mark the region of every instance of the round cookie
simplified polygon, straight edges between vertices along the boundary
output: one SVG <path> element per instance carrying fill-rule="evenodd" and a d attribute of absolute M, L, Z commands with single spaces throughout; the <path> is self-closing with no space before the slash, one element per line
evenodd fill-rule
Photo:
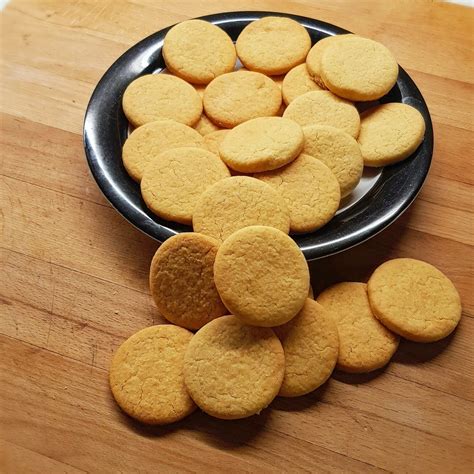
<path fill-rule="evenodd" d="M 141 182 L 141 193 L 147 207 L 156 214 L 165 219 L 185 224 L 191 224 L 193 211 L 198 198 L 207 187 L 222 179 L 230 176 L 229 171 L 221 159 L 209 151 L 199 148 L 183 147 L 168 150 L 158 155 L 154 161 L 147 166 Z"/>
<path fill-rule="evenodd" d="M 280 169 L 255 175 L 256 178 L 260 179 L 274 187 L 281 195 L 286 202 L 290 212 L 290 231 L 299 233 L 311 232 L 320 228 L 330 221 L 335 214 L 340 204 L 340 187 L 336 177 L 330 169 L 319 160 L 309 155 L 301 154 L 296 160 Z"/>
<path fill-rule="evenodd" d="M 306 64 L 300 64 L 289 71 L 285 76 L 282 83 L 282 96 L 284 101 L 287 105 L 299 96 L 308 92 L 321 90 L 321 88 L 310 76 L 307 69 Z"/>
<path fill-rule="evenodd" d="M 124 166 L 128 173 L 134 180 L 139 182 L 142 178 L 146 166 L 156 158 L 160 153 L 169 149 L 186 146 L 206 148 L 203 137 L 194 129 L 183 124 L 172 120 L 162 120 L 148 123 L 134 130 L 125 141 L 122 152 L 122 158 Z"/>
<path fill-rule="evenodd" d="M 243 176 L 234 176 L 220 181 L 209 187 L 199 198 L 193 213 L 193 231 L 202 233 L 223 241 L 234 232 L 244 227 L 255 225 L 262 225 L 276 228 L 288 234 L 290 220 L 287 205 L 281 196 L 270 186 L 255 178 Z"/>
<path fill-rule="evenodd" d="M 198 331 L 193 337 L 186 351 L 184 367 L 184 377 L 186 386 L 191 397 L 202 410 L 212 416 L 223 419 L 238 419 L 248 417 L 259 413 L 270 404 L 280 389 L 285 369 L 284 353 L 280 342 L 271 329 L 245 325 L 236 316 L 229 315 L 214 320 Z"/>
<path fill-rule="evenodd" d="M 197 131 L 203 136 L 204 136 L 210 133 L 221 130 L 221 127 L 220 127 L 216 125 L 204 114 L 202 114 L 200 118 L 193 128 Z"/>
<path fill-rule="evenodd" d="M 295 159 L 300 153 L 303 147 L 304 141 L 303 131 L 300 125 L 291 120 L 279 117 L 262 117 L 247 121 L 239 125 L 230 131 L 219 146 L 219 154 L 221 158 L 231 169 L 246 173 L 259 172 L 273 170 L 281 167 Z"/>
<path fill-rule="evenodd" d="M 294 120 L 302 126 L 315 125 L 327 125 L 341 129 L 355 138 L 358 137 L 360 125 L 360 116 L 355 106 L 351 103 L 334 95 L 330 91 L 318 91 L 308 92 L 296 98 L 289 104 L 284 113 L 283 117 Z"/>
<path fill-rule="evenodd" d="M 162 50 L 164 59 L 168 69 L 174 74 L 194 84 L 207 84 L 216 77 L 233 70 L 237 59 L 235 48 L 231 39 L 225 31 L 213 24 L 202 20 L 194 19 L 181 22 L 173 26 L 166 34 Z"/>
<path fill-rule="evenodd" d="M 237 53 L 241 61 L 247 69 L 257 71 L 269 75 L 277 75 L 285 73 L 295 66 L 304 62 L 307 54 L 311 47 L 311 39 L 305 28 L 296 21 L 289 18 L 268 16 L 252 22 L 243 29 L 236 42 Z"/>
<path fill-rule="evenodd" d="M 388 93 L 396 83 L 398 75 L 398 64 L 390 51 L 383 45 L 375 41 L 354 35 L 344 35 L 337 41 L 333 41 L 323 52 L 320 62 L 320 69 L 321 77 L 326 87 L 339 96 L 354 101 L 365 101 L 376 100 Z"/>
<path fill-rule="evenodd" d="M 219 76 L 210 83 L 205 90 L 203 101 L 206 114 L 214 123 L 226 128 L 231 128 L 241 123 L 254 118 L 268 116 L 274 116 L 278 113 L 282 101 L 280 88 L 273 80 L 258 72 L 244 71 L 236 71 Z"/>
<path fill-rule="evenodd" d="M 361 114 L 361 127 L 358 139 L 365 166 L 380 167 L 401 161 L 413 154 L 424 139 L 425 123 L 422 114 L 415 108 L 403 103 L 387 103 L 369 109 Z"/>
<path fill-rule="evenodd" d="M 205 235 L 194 233 L 180 233 L 166 240 L 159 248 L 152 259 L 149 280 L 151 293 L 160 314 L 173 323 L 182 327 L 193 330 L 198 329 L 210 321 L 227 313 L 215 286 L 213 269 L 215 258 L 219 245 L 217 241 Z"/>
<path fill-rule="evenodd" d="M 204 136 L 204 141 L 208 149 L 215 154 L 219 156 L 219 146 L 230 131 L 231 130 L 224 129 L 218 130 L 214 132 L 209 133 Z"/>
<path fill-rule="evenodd" d="M 267 327 L 283 324 L 293 318 L 301 309 L 307 297 L 309 289 L 309 272 L 307 263 L 302 253 L 296 244 L 288 235 L 272 227 L 260 226 L 250 226 L 237 231 L 227 238 L 220 247 L 217 254 L 214 267 L 215 283 L 223 302 L 230 312 L 249 324 Z"/>
<path fill-rule="evenodd" d="M 387 327 L 407 339 L 418 342 L 434 342 L 447 336 L 455 329 L 461 318 L 461 303 L 459 295 L 453 283 L 441 272 L 433 266 L 423 261 L 407 258 L 401 258 L 388 261 L 378 267 L 368 281 L 368 291 L 370 303 L 375 316 Z"/>
<path fill-rule="evenodd" d="M 339 352 L 337 366 L 341 371 L 352 373 L 365 373 L 381 368 L 388 363 L 398 347 L 399 338 L 383 326 L 376 318 L 372 312 L 367 295 L 367 285 L 363 283 L 346 282 L 334 285 L 325 290 L 318 296 L 317 301 L 326 309 L 337 325 L 339 337 Z"/>
<path fill-rule="evenodd" d="M 175 422 L 182 419 L 194 411 L 196 407 L 186 389 L 184 382 L 183 370 L 185 353 L 193 334 L 185 329 L 170 325 L 159 325 L 145 328 L 130 337 L 117 350 L 112 360 L 109 375 L 109 381 L 112 393 L 119 406 L 130 416 L 144 423 L 160 425 Z"/>
<path fill-rule="evenodd" d="M 142 76 L 134 80 L 126 89 L 123 95 L 122 104 L 125 115 L 133 127 L 138 127 L 146 123 L 163 119 L 171 119 L 189 126 L 194 125 L 200 118 L 203 108 L 201 97 L 192 86 L 180 78 L 167 74 L 151 74 Z"/>
<path fill-rule="evenodd" d="M 305 143 L 303 153 L 310 155 L 320 160 L 329 167 L 336 177 L 339 183 L 341 192 L 341 198 L 347 196 L 358 184 L 362 176 L 364 164 L 359 146 L 356 140 L 348 134 L 341 130 L 333 127 L 321 125 L 311 125 L 303 128 L 305 139 Z"/>
<path fill-rule="evenodd" d="M 282 344 L 285 355 L 285 375 L 279 392 L 279 396 L 290 397 L 301 396 L 311 392 L 326 382 L 333 371 L 338 357 L 339 340 L 336 324 L 326 310 L 314 300 L 308 298 L 302 309 L 292 320 L 285 324 L 274 328 L 275 332 Z"/>

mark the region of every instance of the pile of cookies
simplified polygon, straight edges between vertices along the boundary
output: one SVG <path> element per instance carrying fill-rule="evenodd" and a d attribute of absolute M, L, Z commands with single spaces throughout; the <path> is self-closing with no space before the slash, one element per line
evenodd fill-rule
<path fill-rule="evenodd" d="M 123 109 L 133 129 L 123 147 L 123 163 L 130 176 L 140 184 L 142 195 L 147 207 L 161 218 L 192 226 L 195 231 L 222 240 L 240 227 L 251 225 L 273 226 L 287 233 L 313 232 L 328 223 L 340 207 L 341 200 L 352 192 L 360 181 L 364 166 L 381 167 L 409 157 L 423 141 L 425 129 L 424 119 L 414 107 L 400 103 L 377 104 L 360 114 L 354 102 L 372 103 L 388 93 L 398 78 L 398 65 L 389 50 L 375 41 L 350 34 L 327 37 L 311 45 L 310 36 L 304 27 L 290 18 L 270 16 L 250 23 L 241 32 L 235 45 L 227 34 L 217 26 L 203 20 L 188 20 L 172 27 L 164 38 L 163 55 L 167 68 L 165 73 L 145 75 L 133 81 L 123 93 Z M 236 70 L 237 57 L 244 67 Z"/>

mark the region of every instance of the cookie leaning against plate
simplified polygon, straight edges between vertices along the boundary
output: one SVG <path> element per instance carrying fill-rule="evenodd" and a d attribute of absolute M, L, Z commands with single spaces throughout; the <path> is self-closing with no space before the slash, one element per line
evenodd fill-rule
<path fill-rule="evenodd" d="M 307 69 L 306 64 L 300 64 L 289 71 L 284 78 L 281 86 L 283 99 L 286 105 L 287 105 L 299 96 L 305 93 L 313 91 L 321 90 L 321 88 L 310 76 Z"/>
<path fill-rule="evenodd" d="M 370 278 L 368 284 L 368 291 L 370 303 L 376 317 L 386 326 L 407 339 L 418 342 L 434 342 L 447 336 L 455 329 L 461 318 L 461 303 L 459 295 L 453 283 L 440 271 L 433 266 L 423 261 L 407 258 L 400 258 L 387 261 L 378 267 Z"/>

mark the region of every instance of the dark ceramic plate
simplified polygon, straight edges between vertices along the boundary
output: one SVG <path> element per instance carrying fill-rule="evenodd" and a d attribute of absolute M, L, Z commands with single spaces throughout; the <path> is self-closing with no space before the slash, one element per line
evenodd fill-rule
<path fill-rule="evenodd" d="M 150 36 L 131 48 L 112 65 L 99 82 L 89 102 L 84 123 L 84 146 L 90 169 L 101 190 L 114 207 L 131 223 L 142 231 L 160 242 L 179 232 L 190 231 L 189 227 L 160 219 L 147 209 L 141 197 L 139 186 L 127 174 L 122 164 L 121 155 L 122 146 L 128 134 L 128 124 L 121 107 L 122 94 L 130 82 L 141 75 L 161 71 L 165 66 L 161 51 L 164 37 L 169 27 Z M 401 67 L 395 87 L 380 102 L 401 102 L 409 104 L 418 109 L 425 119 L 426 131 L 424 142 L 410 158 L 398 164 L 386 167 L 380 170 L 366 170 L 363 179 L 350 198 L 343 205 L 336 216 L 324 227 L 316 232 L 292 236 L 308 260 L 315 259 L 345 250 L 362 242 L 375 235 L 394 221 L 412 202 L 421 188 L 429 169 L 433 150 L 433 131 L 428 108 L 419 90 L 405 71 Z M 235 40 L 243 28 L 252 21 L 268 15 L 288 16 L 304 25 L 311 36 L 313 44 L 323 37 L 348 32 L 343 29 L 324 22 L 304 17 L 270 12 L 232 12 L 206 16 L 201 18 L 220 26 Z"/>

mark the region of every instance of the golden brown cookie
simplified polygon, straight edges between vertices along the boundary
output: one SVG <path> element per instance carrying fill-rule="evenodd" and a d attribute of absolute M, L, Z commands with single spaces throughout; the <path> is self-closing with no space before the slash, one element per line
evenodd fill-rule
<path fill-rule="evenodd" d="M 184 368 L 185 383 L 189 393 L 197 405 L 209 415 L 223 419 L 236 419 L 248 417 L 259 413 L 270 404 L 277 394 L 281 385 L 285 368 L 284 353 L 280 342 L 271 329 L 246 325 L 236 317 L 229 315 L 216 319 L 199 330 L 194 336 L 186 352 Z"/>
<path fill-rule="evenodd" d="M 135 128 L 147 123 L 163 119 L 171 119 L 189 126 L 194 125 L 200 118 L 203 108 L 201 97 L 192 86 L 180 78 L 167 74 L 148 74 L 135 79 L 125 90 L 122 101 L 123 110 L 128 120 Z"/>
<path fill-rule="evenodd" d="M 171 325 L 159 325 L 143 329 L 133 335 L 120 346 L 112 359 L 109 376 L 109 381 L 113 396 L 120 407 L 130 416 L 144 423 L 161 425 L 175 422 L 182 419 L 194 411 L 196 407 L 188 394 L 184 383 L 183 368 L 186 349 L 193 336 L 190 331 Z"/>
<path fill-rule="evenodd" d="M 215 124 L 203 113 L 198 121 L 194 126 L 193 128 L 197 131 L 203 136 L 204 136 L 210 133 L 221 130 L 221 127 L 220 127 Z"/>
<path fill-rule="evenodd" d="M 372 371 L 382 367 L 388 363 L 398 347 L 399 338 L 381 324 L 374 316 L 370 307 L 367 292 L 367 285 L 363 283 L 346 282 L 337 284 L 325 290 L 318 296 L 317 300 L 329 313 L 336 323 L 339 335 L 339 352 L 337 366 L 341 371 L 356 373 L 363 373 Z"/>
<path fill-rule="evenodd" d="M 441 272 L 433 266 L 423 261 L 407 258 L 400 258 L 387 261 L 378 267 L 368 281 L 368 291 L 370 303 L 375 315 L 385 326 L 409 340 L 420 342 L 434 342 L 447 336 L 455 329 L 461 318 L 461 303 L 459 295 L 453 283 Z"/>
<path fill-rule="evenodd" d="M 289 71 L 285 76 L 282 83 L 282 96 L 284 101 L 287 105 L 296 98 L 308 92 L 321 90 L 321 88 L 312 78 L 309 74 L 307 69 L 306 64 L 300 64 Z"/>
<path fill-rule="evenodd" d="M 156 159 L 147 166 L 141 182 L 141 190 L 142 196 L 148 208 L 162 218 L 185 224 L 191 224 L 193 211 L 197 200 L 203 191 L 216 182 L 230 176 L 229 170 L 218 156 L 204 149 L 188 147 L 182 147 L 168 150 L 158 155 Z"/>
<path fill-rule="evenodd" d="M 283 324 L 293 318 L 301 309 L 307 297 L 309 289 L 309 272 L 305 258 L 295 242 L 286 234 L 272 227 L 258 226 L 250 226 L 237 231 L 227 238 L 219 248 L 214 267 L 215 283 L 223 302 L 230 312 L 249 324 L 267 327 Z"/>
<path fill-rule="evenodd" d="M 204 135 L 204 141 L 208 149 L 219 157 L 219 146 L 230 131 L 231 130 L 223 129 Z"/>

